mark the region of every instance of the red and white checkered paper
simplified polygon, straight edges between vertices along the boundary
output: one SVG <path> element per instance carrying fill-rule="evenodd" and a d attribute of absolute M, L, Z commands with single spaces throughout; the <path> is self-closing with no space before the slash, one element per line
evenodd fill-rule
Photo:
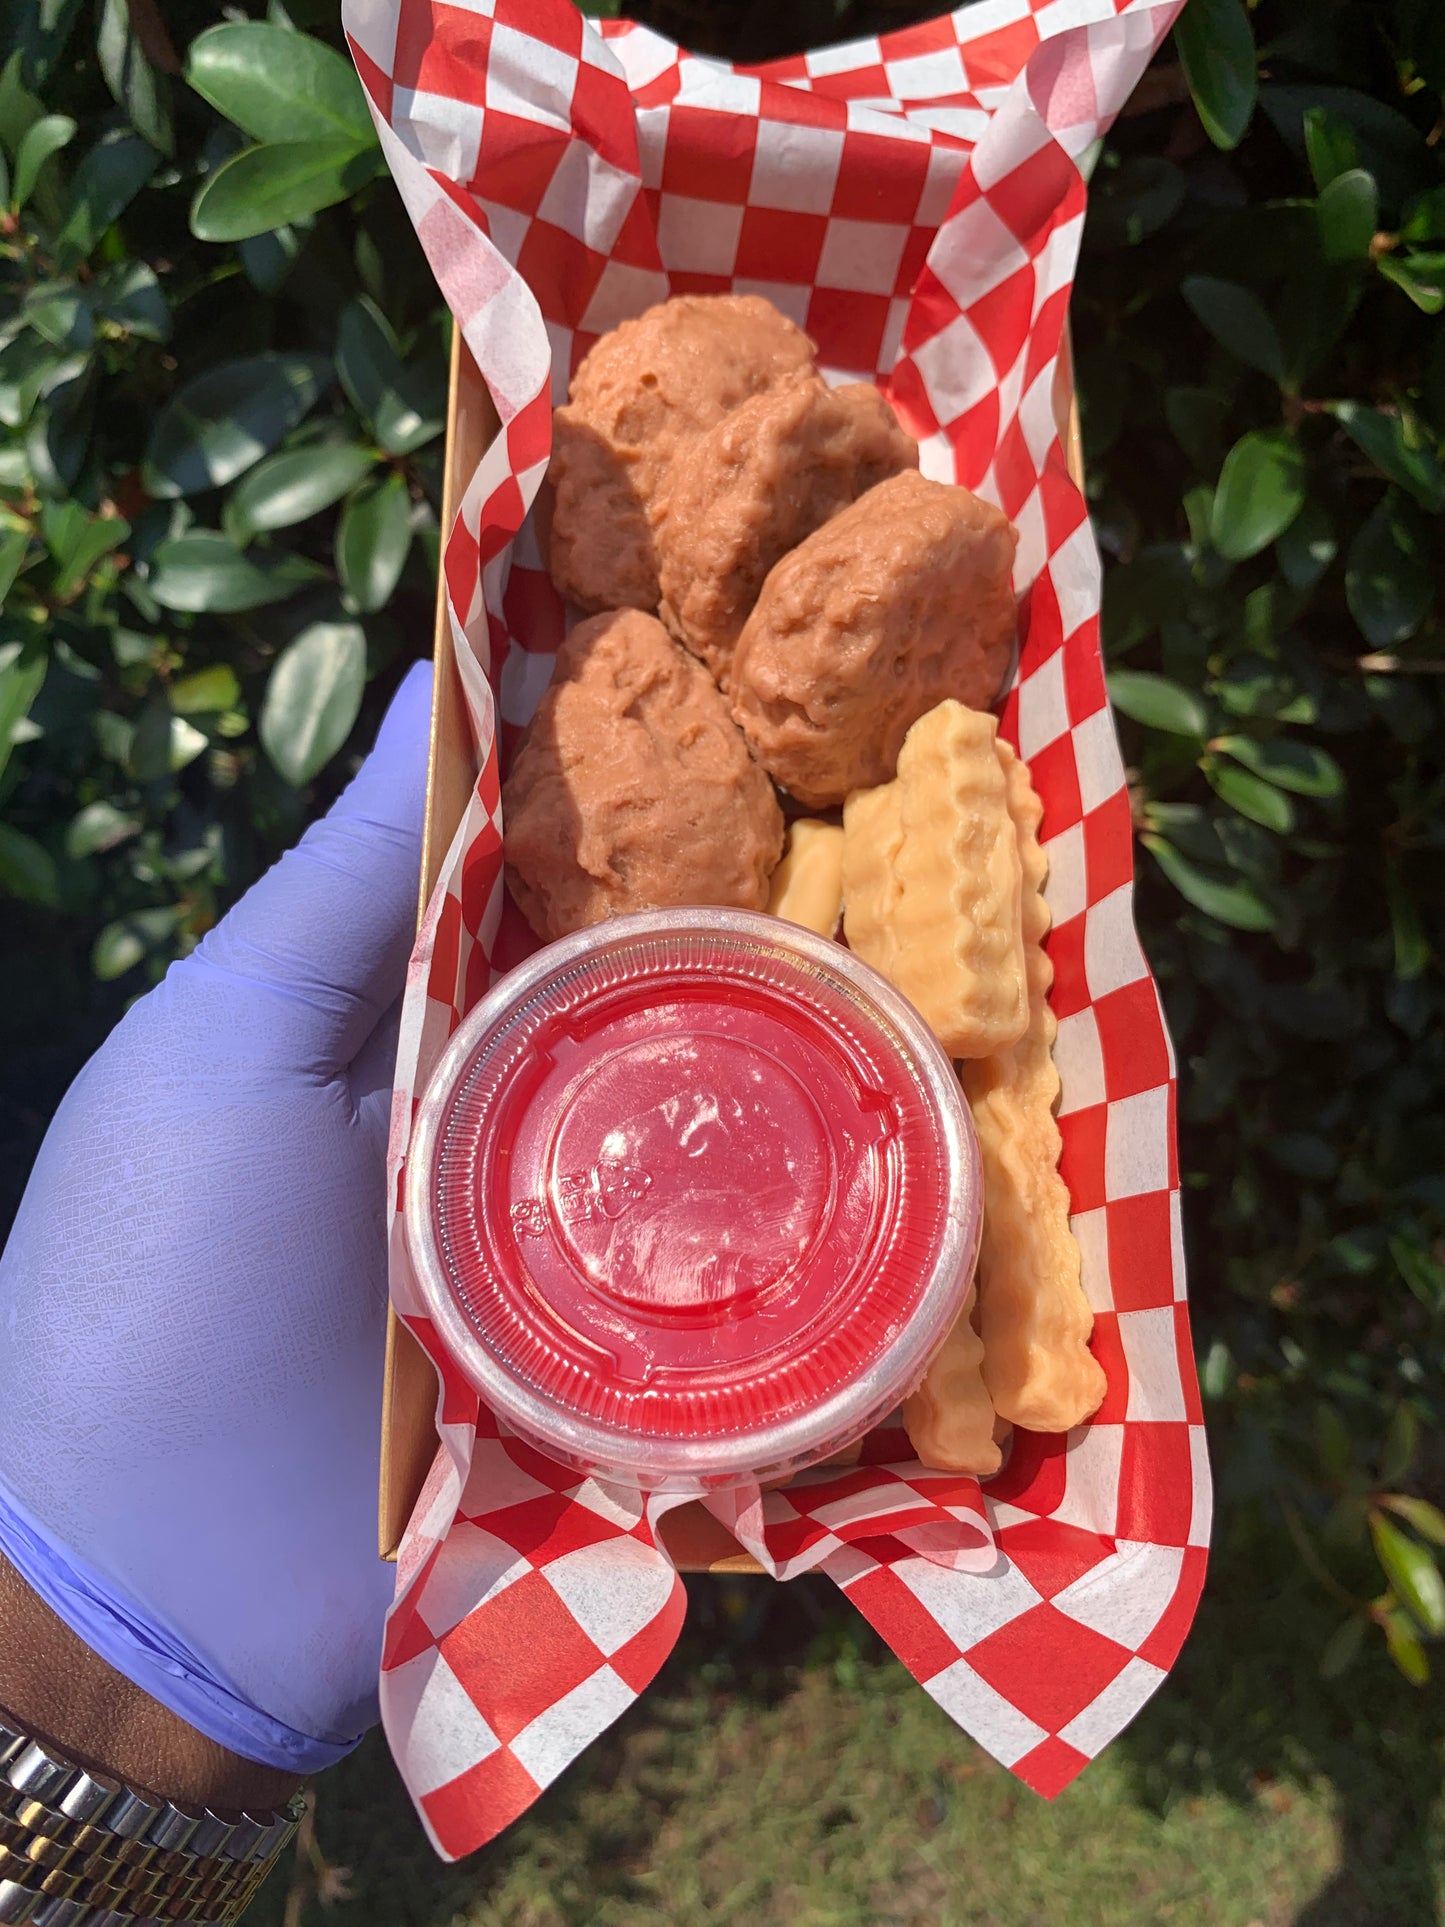
<path fill-rule="evenodd" d="M 1116 114 L 1177 11 L 1178 0 L 987 0 L 925 25 L 751 69 L 688 55 L 650 31 L 619 22 L 594 31 L 565 0 L 344 0 L 345 26 L 399 190 L 502 418 L 444 548 L 452 636 L 470 708 L 480 774 L 417 941 L 405 1004 L 391 1151 L 393 1299 L 438 1367 L 441 1450 L 403 1543 L 383 1665 L 382 1712 L 397 1761 L 439 1852 L 460 1857 L 501 1830 L 645 1688 L 676 1640 L 686 1596 L 655 1529 L 666 1502 L 578 1478 L 499 1430 L 442 1350 L 414 1292 L 398 1212 L 414 1101 L 459 1017 L 530 942 L 502 892 L 499 769 L 545 686 L 566 621 L 526 519 L 549 456 L 551 408 L 597 334 L 672 292 L 737 290 L 764 293 L 812 334 L 831 379 L 878 379 L 921 442 L 923 470 L 996 499 L 1019 527 L 1020 669 L 1001 707 L 1001 729 L 1028 760 L 1044 804 L 1064 1162 L 1108 1395 L 1095 1419 L 1066 1438 L 1016 1434 L 1007 1468 L 987 1485 L 923 1470 L 896 1429 L 869 1439 L 861 1465 L 807 1474 L 786 1491 L 715 1496 L 710 1507 L 777 1578 L 818 1567 L 839 1584 L 936 1700 L 989 1751 L 1045 1796 L 1063 1788 L 1154 1692 L 1181 1647 L 1203 1579 L 1211 1490 L 1184 1299 L 1170 1040 L 1133 924 L 1130 808 L 1100 665 L 1098 553 L 1056 427 L 1061 347 L 1086 198 L 1078 160 Z"/>

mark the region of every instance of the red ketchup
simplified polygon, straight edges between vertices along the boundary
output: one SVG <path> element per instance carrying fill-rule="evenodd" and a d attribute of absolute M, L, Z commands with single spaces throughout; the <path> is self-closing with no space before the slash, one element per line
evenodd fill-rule
<path fill-rule="evenodd" d="M 408 1244 L 426 1306 L 460 1367 L 498 1416 L 541 1450 L 573 1468 L 640 1487 L 690 1490 L 783 1476 L 854 1441 L 914 1387 L 966 1301 L 977 1247 L 982 1191 L 973 1129 L 952 1067 L 916 1012 L 876 973 L 841 947 L 776 918 L 722 910 L 680 910 L 618 918 L 548 946 L 500 981 L 452 1038 L 420 1105 L 407 1172 Z"/>

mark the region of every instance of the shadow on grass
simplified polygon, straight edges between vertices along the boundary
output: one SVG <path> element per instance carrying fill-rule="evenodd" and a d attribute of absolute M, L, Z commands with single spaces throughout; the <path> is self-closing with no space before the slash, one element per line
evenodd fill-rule
<path fill-rule="evenodd" d="M 717 1829 L 738 1824 L 721 1773 L 759 1771 L 746 1750 L 759 1718 L 825 1675 L 843 1727 L 871 1702 L 896 1662 L 825 1580 L 771 1586 L 755 1580 L 692 1580 L 690 1620 L 677 1650 L 648 1694 L 500 1840 L 457 1868 L 441 1867 L 427 1847 L 378 1736 L 322 1784 L 318 1834 L 326 1860 L 349 1868 L 353 1902 L 326 1914 L 312 1900 L 299 1917 L 309 1927 L 451 1927 L 454 1922 L 590 1927 L 592 1922 L 714 1917 L 657 1885 L 670 1816 L 686 1796 L 699 1806 L 693 1762 L 708 1735 L 731 1724 L 742 1737 L 717 1779 Z M 1235 1804 L 1240 1845 L 1263 1830 L 1289 1834 L 1296 1801 L 1322 1816 L 1322 1789 L 1338 1817 L 1338 1870 L 1298 1912 L 1260 1888 L 1259 1863 L 1240 1864 L 1235 1919 L 1296 1927 L 1438 1927 L 1440 1749 L 1437 1694 L 1414 1692 L 1373 1652 L 1336 1685 L 1319 1681 L 1314 1657 L 1331 1627 L 1330 1613 L 1291 1572 L 1289 1549 L 1242 1535 L 1218 1554 L 1194 1635 L 1169 1682 L 1112 1750 L 1116 1791 L 1101 1797 L 1156 1817 L 1177 1854 L 1202 1798 Z M 943 1777 L 989 1776 L 1000 1812 L 1017 1813 L 1017 1829 L 992 1835 L 995 1854 L 1058 1853 L 1028 1821 L 1028 1799 L 962 1741 L 957 1757 L 936 1763 Z M 829 1786 L 828 1739 L 808 1753 L 805 1724 L 777 1804 L 809 1817 Z M 1088 1870 L 1060 1858 L 1058 1900 L 1073 1927 L 1092 1918 Z M 949 1888 L 901 1913 L 856 1902 L 838 1921 L 944 1921 Z M 1221 1918 L 1204 1900 L 1141 1915 L 1193 1925 Z M 771 1905 L 715 1918 L 796 1919 L 783 1877 Z M 919 1786 L 900 1778 L 892 1825 L 913 1828 Z M 257 1913 L 256 1927 L 280 1927 L 283 1896 L 276 1881 Z M 886 1829 L 887 1778 L 862 1824 Z M 1314 1835 L 1319 1873 L 1328 1872 L 1328 1824 L 1320 1817 Z M 1200 1851 L 1231 1852 L 1201 1821 Z M 860 1812 L 843 1804 L 836 1825 L 857 1828 Z M 517 1902 L 518 1889 L 544 1897 L 536 1913 Z M 1308 1869 L 1291 1891 L 1309 1892 Z M 1160 1864 L 1163 1904 L 1171 1874 Z"/>

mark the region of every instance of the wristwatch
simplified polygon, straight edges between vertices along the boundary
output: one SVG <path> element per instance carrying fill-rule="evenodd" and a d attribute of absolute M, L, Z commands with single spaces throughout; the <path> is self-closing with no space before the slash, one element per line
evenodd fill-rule
<path fill-rule="evenodd" d="M 0 1923 L 50 1927 L 227 1927 L 239 1918 L 296 1831 L 305 1807 L 298 1793 L 283 1810 L 230 1815 L 153 1799 L 103 1774 L 82 1769 L 28 1735 L 0 1721 Z"/>

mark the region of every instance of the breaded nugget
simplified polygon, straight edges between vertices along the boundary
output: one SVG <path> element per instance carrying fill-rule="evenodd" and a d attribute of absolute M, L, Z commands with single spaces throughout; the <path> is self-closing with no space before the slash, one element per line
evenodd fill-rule
<path fill-rule="evenodd" d="M 844 929 L 850 947 L 892 981 L 920 1012 L 953 1058 L 984 1056 L 1019 1040 L 1029 1019 L 1029 1002 L 1021 921 L 1022 872 L 1017 833 L 1009 808 L 1006 777 L 995 747 L 995 717 L 950 700 L 938 705 L 909 728 L 893 783 L 850 796 L 844 811 Z"/>
<path fill-rule="evenodd" d="M 1023 882 L 1021 915 L 1029 1005 L 1027 1030 L 1011 1048 L 961 1065 L 962 1082 L 975 1119 L 984 1176 L 985 1210 L 977 1278 L 984 1381 L 998 1414 L 1032 1431 L 1061 1432 L 1081 1423 L 1098 1409 L 1107 1387 L 1103 1371 L 1087 1348 L 1093 1315 L 1081 1285 L 1079 1249 L 1069 1227 L 1070 1197 L 1058 1169 L 1062 1140 L 1052 1111 L 1061 1089 L 1051 1053 L 1057 1025 L 1047 1001 L 1054 971 L 1042 945 L 1051 920 L 1042 892 L 1048 866 L 1037 837 L 1043 810 L 1024 765 L 1005 742 L 997 745 L 1017 838 Z"/>
<path fill-rule="evenodd" d="M 825 524 L 773 567 L 737 644 L 728 681 L 735 713 L 759 760 L 780 785 L 808 807 L 828 807 L 892 777 L 904 735 L 915 721 L 947 696 L 981 709 L 994 699 L 1011 653 L 1016 617 L 1010 579 L 1017 535 L 1002 513 L 962 488 L 930 481 L 907 470 L 879 484 Z"/>
<path fill-rule="evenodd" d="M 903 1424 L 921 1463 L 932 1469 L 988 1476 L 1000 1470 L 1002 1442 L 996 1437 L 997 1419 L 982 1374 L 984 1351 L 969 1307 L 960 1315 L 917 1390 L 903 1402 Z"/>
<path fill-rule="evenodd" d="M 794 324 L 760 296 L 682 296 L 661 303 L 601 337 L 576 371 L 567 404 L 554 411 L 550 480 L 553 491 L 547 563 L 561 593 L 588 610 L 628 607 L 655 610 L 659 601 L 654 526 L 665 515 L 665 483 L 676 451 L 753 395 L 814 372 L 813 345 Z"/>
<path fill-rule="evenodd" d="M 919 451 L 876 386 L 860 383 L 832 389 L 816 377 L 755 396 L 678 451 L 670 481 L 667 516 L 656 533 L 662 618 L 672 632 L 704 660 L 725 688 L 734 645 L 770 571 L 780 558 L 877 483 L 917 464 Z"/>
<path fill-rule="evenodd" d="M 728 714 L 725 701 L 702 665 L 678 645 L 654 617 L 631 610 L 606 613 L 578 624 L 559 653 L 554 675 L 503 786 L 504 851 L 510 891 L 538 935 L 551 940 L 625 911 L 706 903 L 761 911 L 783 843 L 783 820 L 772 788 Z"/>
<path fill-rule="evenodd" d="M 837 825 L 799 818 L 789 826 L 785 852 L 772 876 L 768 912 L 831 938 L 835 933 L 842 913 L 842 860 L 843 830 Z"/>

